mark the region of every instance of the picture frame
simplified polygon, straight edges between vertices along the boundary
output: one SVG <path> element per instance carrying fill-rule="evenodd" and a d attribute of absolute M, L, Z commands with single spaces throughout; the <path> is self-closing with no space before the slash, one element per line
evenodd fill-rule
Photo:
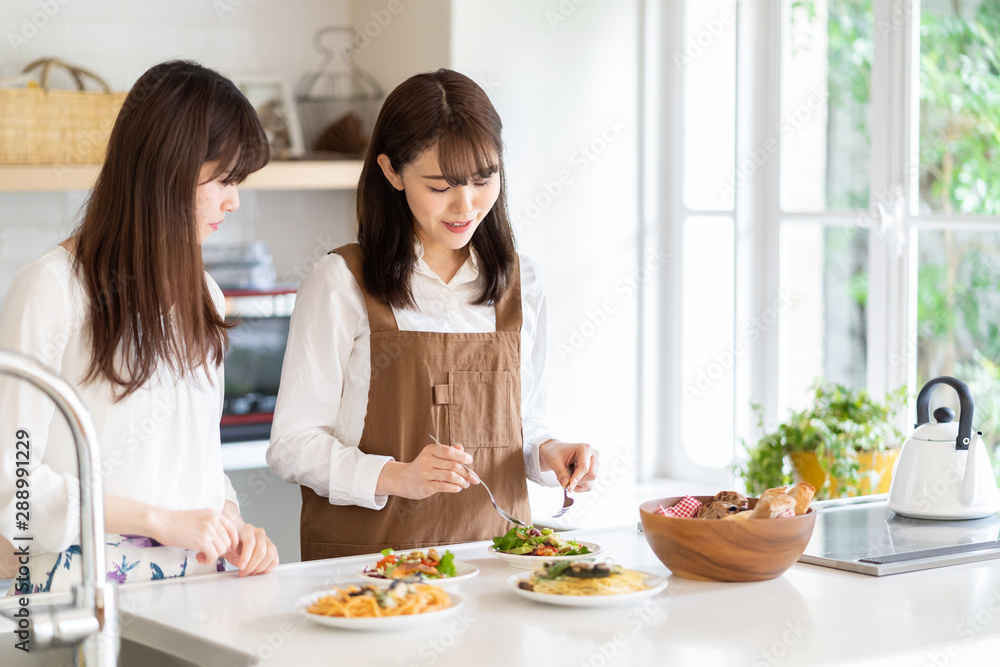
<path fill-rule="evenodd" d="M 271 152 L 271 158 L 278 160 L 302 157 L 305 153 L 303 137 L 294 101 L 289 83 L 280 76 L 267 74 L 238 74 L 231 77 L 233 81 L 255 109 L 267 134 Z"/>

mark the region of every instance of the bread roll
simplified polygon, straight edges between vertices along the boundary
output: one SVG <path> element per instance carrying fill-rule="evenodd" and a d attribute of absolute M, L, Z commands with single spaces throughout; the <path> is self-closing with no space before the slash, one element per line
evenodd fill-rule
<path fill-rule="evenodd" d="M 734 505 L 717 501 L 711 501 L 700 508 L 697 514 L 697 519 L 721 519 L 738 512 L 738 508 Z"/>
<path fill-rule="evenodd" d="M 762 496 L 758 501 L 752 513 L 751 519 L 768 519 L 777 518 L 787 512 L 793 515 L 795 510 L 796 502 L 793 497 L 783 494 L 773 494 L 770 496 Z"/>
<path fill-rule="evenodd" d="M 765 498 L 776 496 L 785 495 L 789 487 L 777 487 L 776 488 L 766 489 L 760 496 L 761 501 Z"/>
<path fill-rule="evenodd" d="M 721 491 L 715 495 L 714 500 L 724 503 L 733 505 L 737 507 L 739 511 L 747 510 L 749 507 L 747 497 L 741 493 L 733 491 Z"/>
<path fill-rule="evenodd" d="M 736 521 L 740 521 L 750 519 L 753 512 L 751 511 L 743 511 L 723 517 L 723 520 Z"/>
<path fill-rule="evenodd" d="M 808 511 L 809 505 L 814 495 L 816 490 L 814 486 L 806 482 L 801 482 L 789 488 L 785 494 L 795 499 L 795 515 L 803 515 Z"/>

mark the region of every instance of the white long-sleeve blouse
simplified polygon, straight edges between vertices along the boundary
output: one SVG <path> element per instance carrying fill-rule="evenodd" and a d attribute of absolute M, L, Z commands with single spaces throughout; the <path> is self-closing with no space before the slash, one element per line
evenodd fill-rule
<path fill-rule="evenodd" d="M 89 384 L 82 383 L 91 359 L 89 339 L 85 332 L 86 297 L 68 250 L 58 245 L 21 269 L 9 287 L 0 320 L 0 347 L 33 356 L 68 381 L 79 394 L 93 416 L 100 443 L 104 492 L 172 510 L 207 509 L 222 510 L 226 499 L 236 502 L 236 493 L 223 471 L 219 427 L 223 394 L 223 367 L 179 379 L 162 369 L 147 385 L 116 403 L 111 385 L 102 379 Z M 40 390 L 0 374 L 0 533 L 9 539 L 16 535 L 33 537 L 33 551 L 57 552 L 79 542 L 79 487 L 77 457 L 71 434 L 61 414 Z M 27 531 L 16 531 L 15 462 L 16 431 L 23 429 L 30 433 L 30 517 Z M 216 283 L 206 274 L 207 283 L 220 313 L 224 312 L 224 298 Z"/>
<path fill-rule="evenodd" d="M 332 253 L 318 261 L 299 289 L 290 327 L 267 460 L 269 466 L 282 480 L 307 486 L 334 504 L 382 509 L 388 496 L 375 496 L 376 482 L 389 457 L 365 454 L 358 449 L 367 411 L 371 371 L 369 322 L 362 292 L 342 257 Z M 415 246 L 418 258 L 410 284 L 417 309 L 392 309 L 400 330 L 458 333 L 495 331 L 495 307 L 472 304 L 483 288 L 475 252 L 447 284 L 423 261 L 423 249 L 419 242 Z M 528 478 L 546 486 L 559 486 L 554 472 L 541 473 L 537 447 L 553 437 L 544 421 L 543 373 L 546 359 L 546 307 L 542 285 L 532 262 L 520 255 L 522 317 L 521 344 L 522 415 L 525 471 Z"/>

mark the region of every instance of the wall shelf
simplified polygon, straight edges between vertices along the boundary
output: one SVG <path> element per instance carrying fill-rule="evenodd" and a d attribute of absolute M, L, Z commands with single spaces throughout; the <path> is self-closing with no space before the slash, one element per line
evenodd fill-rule
<path fill-rule="evenodd" d="M 331 160 L 327 161 L 292 161 L 272 162 L 258 172 L 252 174 L 241 187 L 245 189 L 264 190 L 304 190 L 355 189 L 363 166 L 361 160 Z M 99 165 L 0 165 L 0 192 L 88 190 L 98 175 Z"/>

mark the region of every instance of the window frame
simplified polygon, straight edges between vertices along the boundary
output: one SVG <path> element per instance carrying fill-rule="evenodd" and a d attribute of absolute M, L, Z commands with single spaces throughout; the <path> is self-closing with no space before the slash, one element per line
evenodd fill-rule
<path fill-rule="evenodd" d="M 685 2 L 669 3 L 645 0 L 642 5 L 642 128 L 647 139 L 639 157 L 644 176 L 639 192 L 643 222 L 639 251 L 644 255 L 654 248 L 681 248 L 683 223 L 688 215 L 733 215 L 735 222 L 735 338 L 741 325 L 779 299 L 779 236 L 782 223 L 808 222 L 868 228 L 867 389 L 877 396 L 905 384 L 912 395 L 916 390 L 917 236 L 920 229 L 1000 228 L 1000 217 L 919 213 L 918 168 L 913 161 L 919 154 L 919 51 L 920 5 L 913 0 L 872 0 L 874 53 L 872 65 L 870 188 L 869 209 L 807 212 L 780 209 L 780 151 L 736 187 L 733 212 L 689 210 L 683 205 L 684 106 L 675 102 L 683 89 L 683 68 L 674 67 L 671 55 L 683 52 Z M 698 466 L 685 456 L 681 438 L 683 399 L 681 374 L 682 340 L 677 314 L 681 312 L 682 256 L 643 290 L 641 315 L 640 366 L 644 366 L 641 382 L 639 480 L 668 477 L 723 483 L 733 480 L 730 470 Z M 767 139 L 781 117 L 782 36 L 785 3 L 736 1 L 736 148 L 733 158 L 734 169 Z M 735 364 L 733 461 L 741 456 L 740 440 L 755 441 L 760 435 L 751 402 L 763 406 L 766 425 L 779 422 L 779 328 L 773 325 L 750 343 Z"/>

